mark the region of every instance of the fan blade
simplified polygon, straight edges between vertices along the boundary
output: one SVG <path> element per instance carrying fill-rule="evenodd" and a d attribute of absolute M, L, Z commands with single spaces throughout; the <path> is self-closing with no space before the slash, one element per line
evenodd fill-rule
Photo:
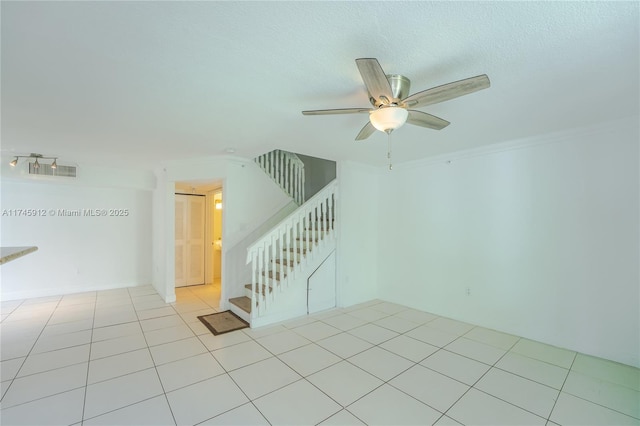
<path fill-rule="evenodd" d="M 355 60 L 362 78 L 369 93 L 374 99 L 383 104 L 387 105 L 391 103 L 393 99 L 391 88 L 384 71 L 377 60 L 374 58 L 361 58 Z"/>
<path fill-rule="evenodd" d="M 435 116 L 419 111 L 413 110 L 409 110 L 408 113 L 407 123 L 427 128 L 438 130 L 442 129 L 450 124 L 450 122 Z"/>
<path fill-rule="evenodd" d="M 402 101 L 402 104 L 408 108 L 414 108 L 439 103 L 478 91 L 489 87 L 490 83 L 488 75 L 481 75 L 454 82 L 450 83 L 413 94 Z"/>
<path fill-rule="evenodd" d="M 369 108 L 348 108 L 344 109 L 336 109 L 318 110 L 314 110 L 302 111 L 302 115 L 318 115 L 341 114 L 363 113 L 367 113 L 372 110 Z"/>
<path fill-rule="evenodd" d="M 361 130 L 355 139 L 356 141 L 363 140 L 367 138 L 373 134 L 376 130 L 374 126 L 372 125 L 370 121 L 361 129 Z"/>

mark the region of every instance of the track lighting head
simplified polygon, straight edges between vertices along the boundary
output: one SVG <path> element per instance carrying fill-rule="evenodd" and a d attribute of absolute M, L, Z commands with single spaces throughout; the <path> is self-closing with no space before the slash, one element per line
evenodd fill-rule
<path fill-rule="evenodd" d="M 16 166 L 20 158 L 25 158 L 29 160 L 35 159 L 34 163 L 32 163 L 34 169 L 39 169 L 40 165 L 39 160 L 53 160 L 50 166 L 53 169 L 57 169 L 57 157 L 44 157 L 42 154 L 32 153 L 29 155 L 18 155 L 9 163 L 12 168 Z"/>

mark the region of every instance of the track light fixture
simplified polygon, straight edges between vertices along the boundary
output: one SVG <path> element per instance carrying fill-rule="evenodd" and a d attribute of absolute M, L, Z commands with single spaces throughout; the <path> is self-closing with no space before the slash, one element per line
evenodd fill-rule
<path fill-rule="evenodd" d="M 57 157 L 46 157 L 40 154 L 34 153 L 29 154 L 31 155 L 21 155 L 15 156 L 15 158 L 9 163 L 12 168 L 16 166 L 20 158 L 25 158 L 29 160 L 35 159 L 32 166 L 36 169 L 39 169 L 40 165 L 39 160 L 53 160 L 50 166 L 53 169 L 57 169 Z"/>

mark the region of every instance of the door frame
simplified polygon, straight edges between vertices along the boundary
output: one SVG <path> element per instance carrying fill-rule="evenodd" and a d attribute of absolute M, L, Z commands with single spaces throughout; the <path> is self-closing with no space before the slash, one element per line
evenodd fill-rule
<path fill-rule="evenodd" d="M 206 210 L 207 220 L 205 224 L 206 241 L 205 256 L 208 261 L 205 262 L 205 283 L 211 283 L 215 282 L 217 270 L 215 264 L 215 256 L 216 252 L 215 245 L 215 232 L 218 226 L 223 226 L 222 216 L 220 219 L 220 225 L 216 224 L 215 200 L 218 198 L 223 199 L 223 191 L 221 186 L 206 191 Z M 222 277 L 222 261 L 220 263 L 220 280 Z M 222 227 L 221 230 L 220 237 L 222 237 Z"/>
<path fill-rule="evenodd" d="M 164 254 L 156 268 L 158 280 L 159 287 L 154 284 L 166 303 L 171 303 L 176 301 L 175 284 L 175 193 L 184 193 L 191 196 L 192 187 L 208 187 L 198 195 L 206 195 L 207 190 L 225 192 L 227 183 L 224 177 L 199 178 L 190 178 L 183 176 L 178 179 L 166 179 L 162 184 L 162 191 L 158 192 L 158 197 L 156 206 L 161 207 L 163 213 L 158 222 L 163 224 L 161 238 L 157 243 L 161 246 L 161 250 Z M 224 267 L 221 267 L 221 291 L 220 304 L 222 308 L 225 295 L 225 280 Z M 222 221 L 222 239 L 224 240 L 226 222 Z M 221 266 L 225 264 L 225 254 L 223 247 L 221 258 Z"/>

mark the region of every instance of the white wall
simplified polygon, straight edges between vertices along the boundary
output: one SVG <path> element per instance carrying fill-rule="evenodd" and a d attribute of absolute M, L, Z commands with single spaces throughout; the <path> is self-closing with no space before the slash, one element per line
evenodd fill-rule
<path fill-rule="evenodd" d="M 378 255 L 378 246 L 381 242 L 378 236 L 380 223 L 379 212 L 381 204 L 381 194 L 380 189 L 381 173 L 380 169 L 348 161 L 338 163 L 337 177 L 338 181 L 337 220 L 338 235 L 336 257 L 337 279 L 337 300 L 338 306 L 348 306 L 373 299 L 378 297 L 379 268 Z"/>
<path fill-rule="evenodd" d="M 453 155 L 451 165 L 443 158 L 394 168 L 382 181 L 386 201 L 380 212 L 380 243 L 379 282 L 381 298 L 457 319 L 636 366 L 640 364 L 639 228 L 638 121 L 636 117 L 595 127 L 496 146 L 483 153 L 478 151 Z"/>
<path fill-rule="evenodd" d="M 151 189 L 154 184 L 153 174 L 143 172 L 112 170 L 100 168 L 79 167 L 77 179 L 57 179 L 38 176 L 34 178 L 28 177 L 20 165 L 14 169 L 5 168 L 3 160 L 1 196 L 1 209 L 4 214 L 1 218 L 1 246 L 38 246 L 38 251 L 3 265 L 0 270 L 2 280 L 0 298 L 6 300 L 151 284 Z M 126 216 L 87 216 L 83 209 L 126 210 Z M 8 213 L 16 209 L 36 209 L 46 212 L 46 216 L 30 217 Z M 80 210 L 81 216 L 62 216 L 60 210 Z"/>
<path fill-rule="evenodd" d="M 300 154 L 296 154 L 304 164 L 305 172 L 305 200 L 308 200 L 336 178 L 336 162 L 331 160 L 308 156 Z"/>
<path fill-rule="evenodd" d="M 167 263 L 171 256 L 175 257 L 175 250 L 174 241 L 168 242 L 168 236 L 166 235 L 168 231 L 169 223 L 174 224 L 175 218 L 175 184 L 172 182 L 167 182 L 166 174 L 166 170 L 160 168 L 156 173 L 158 184 L 152 195 L 152 284 L 160 296 L 167 302 L 171 302 L 175 301 L 175 279 L 170 282 L 167 279 L 168 274 L 173 273 L 175 277 L 175 261 Z"/>

